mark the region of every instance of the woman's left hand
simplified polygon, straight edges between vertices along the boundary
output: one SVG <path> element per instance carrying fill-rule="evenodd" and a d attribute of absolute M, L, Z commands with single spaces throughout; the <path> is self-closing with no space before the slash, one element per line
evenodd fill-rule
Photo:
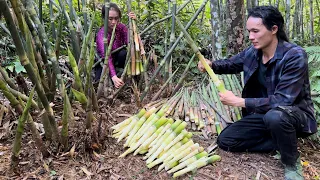
<path fill-rule="evenodd" d="M 136 20 L 136 16 L 134 12 L 131 12 L 128 14 L 129 18 Z"/>

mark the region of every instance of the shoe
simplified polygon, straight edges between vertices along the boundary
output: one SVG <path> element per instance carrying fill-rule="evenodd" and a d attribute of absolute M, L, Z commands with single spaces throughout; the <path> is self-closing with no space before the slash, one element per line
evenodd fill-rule
<path fill-rule="evenodd" d="M 285 180 L 304 180 L 303 174 L 302 167 L 300 159 L 300 156 L 297 160 L 296 164 L 293 166 L 285 165 Z"/>
<path fill-rule="evenodd" d="M 281 160 L 281 155 L 279 151 L 276 151 L 276 154 L 272 156 L 273 158 L 277 160 Z"/>

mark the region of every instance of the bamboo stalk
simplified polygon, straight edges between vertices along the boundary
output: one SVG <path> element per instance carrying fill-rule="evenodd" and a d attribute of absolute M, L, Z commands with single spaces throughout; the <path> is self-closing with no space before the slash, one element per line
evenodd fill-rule
<path fill-rule="evenodd" d="M 68 148 L 68 119 L 69 111 L 70 113 L 69 107 L 66 100 L 65 102 L 64 100 L 63 107 L 62 121 L 61 138 L 61 144 L 62 144 L 64 149 L 67 150 Z M 65 96 L 67 96 L 67 93 L 65 93 Z M 66 99 L 66 98 L 67 97 L 63 98 Z"/>
<path fill-rule="evenodd" d="M 0 66 L 0 72 L 4 81 L 6 81 L 9 86 L 13 89 L 17 91 L 18 91 L 18 87 L 14 84 L 13 80 L 9 78 L 8 74 L 6 72 L 3 68 L 3 67 Z"/>
<path fill-rule="evenodd" d="M 191 64 L 193 61 L 195 57 L 195 54 L 194 54 L 189 61 L 184 71 L 180 77 L 180 78 L 177 84 L 171 94 L 174 94 L 181 88 L 184 81 L 187 75 L 189 69 L 191 65 Z"/>
<path fill-rule="evenodd" d="M 189 97 L 188 92 L 189 91 L 185 90 L 183 98 L 184 98 L 184 105 L 185 117 L 185 121 L 188 122 L 190 121 L 190 116 L 189 105 L 189 101 L 188 103 L 189 99 L 188 99 Z"/>
<path fill-rule="evenodd" d="M 205 68 L 208 73 L 213 81 L 215 85 L 219 91 L 220 92 L 224 92 L 225 90 L 224 84 L 219 80 L 217 76 L 213 71 L 206 61 L 202 54 L 200 53 L 199 49 L 196 45 L 194 41 L 193 41 L 191 37 L 183 26 L 178 17 L 176 19 L 178 24 L 180 28 L 184 34 L 186 38 L 194 53 L 196 53 L 196 54 Z"/>
<path fill-rule="evenodd" d="M 102 95 L 103 90 L 104 82 L 107 76 L 109 77 L 109 67 L 108 65 L 109 57 L 114 40 L 115 36 L 115 32 L 116 26 L 114 26 L 112 33 L 112 34 L 108 48 L 108 50 L 106 52 L 105 57 L 104 64 L 101 75 L 99 82 L 97 93 L 97 98 L 99 99 Z"/>
<path fill-rule="evenodd" d="M 125 67 L 120 78 L 123 81 L 125 81 L 125 76 L 129 67 L 131 61 L 129 60 L 130 58 L 130 54 L 129 52 L 131 48 L 131 43 L 129 42 L 127 49 L 126 59 L 125 63 L 126 61 Z M 114 91 L 111 96 L 108 97 L 108 99 L 112 99 L 112 100 L 116 98 L 117 98 L 118 93 L 125 87 L 123 86 L 121 86 L 121 87 Z"/>
<path fill-rule="evenodd" d="M 81 93 L 85 92 L 83 91 L 82 82 L 80 76 L 78 67 L 75 59 L 68 46 L 67 44 L 68 56 L 69 62 L 72 68 L 73 74 L 74 74 L 75 82 L 74 80 L 75 89 L 81 92 Z"/>
<path fill-rule="evenodd" d="M 63 20 L 64 18 L 62 17 L 64 16 L 60 17 L 59 26 L 58 25 L 58 30 L 55 40 L 55 49 L 54 47 L 56 56 L 58 59 L 60 55 L 60 50 L 61 40 L 62 32 Z"/>
<path fill-rule="evenodd" d="M 164 21 L 172 17 L 172 13 L 171 15 L 168 15 L 161 19 L 160 20 L 154 21 L 146 28 L 140 33 L 141 36 L 148 31 L 155 25 Z M 177 14 L 192 0 L 187 0 L 184 2 L 185 3 L 180 6 L 182 7 L 179 7 L 176 13 Z"/>
<path fill-rule="evenodd" d="M 177 38 L 175 42 L 167 53 L 163 59 L 160 63 L 159 65 L 150 79 L 149 83 L 146 86 L 140 98 L 141 101 L 146 95 L 148 91 L 150 86 L 153 82 L 155 78 L 165 63 L 171 56 L 171 54 L 182 38 L 183 37 L 183 33 L 180 33 L 179 37 Z M 208 0 L 204 0 L 203 2 L 192 18 L 190 20 L 186 26 L 185 29 L 188 29 L 195 20 L 204 7 Z"/>
<path fill-rule="evenodd" d="M 228 81 L 229 79 L 230 86 L 232 90 L 232 92 L 238 96 L 241 96 L 237 90 L 235 86 L 235 82 L 233 81 L 237 81 L 237 79 L 233 80 L 232 79 L 231 75 L 227 75 Z M 235 113 L 236 119 L 234 120 L 238 120 L 241 119 L 241 115 L 240 110 L 238 107 L 233 107 Z"/>
<path fill-rule="evenodd" d="M 166 88 L 170 81 L 174 76 L 177 72 L 179 68 L 176 69 L 176 70 L 167 80 L 161 87 L 158 92 L 154 95 L 151 101 L 155 101 L 157 98 L 158 100 L 158 98 L 161 94 L 164 89 Z"/>
<path fill-rule="evenodd" d="M 28 97 L 24 94 L 20 92 L 9 87 L 7 87 L 8 91 L 11 92 L 14 96 L 18 98 L 19 97 L 26 102 L 28 99 Z M 38 109 L 39 109 L 38 105 L 37 104 L 34 100 L 32 100 L 31 105 L 33 108 Z"/>
<path fill-rule="evenodd" d="M 168 48 L 168 44 L 167 46 L 168 42 L 167 40 L 168 38 L 169 24 L 170 21 L 168 17 L 166 24 L 165 34 L 164 39 L 164 52 L 166 55 Z M 168 6 L 167 5 L 168 9 L 167 14 L 170 14 L 171 8 L 170 10 L 170 5 L 171 1 L 169 0 L 167 0 Z M 171 16 L 172 18 L 172 13 Z"/>
<path fill-rule="evenodd" d="M 108 35 L 108 28 L 109 12 L 110 4 L 110 0 L 106 0 L 104 1 L 105 9 L 104 25 L 104 41 L 103 39 L 104 43 L 104 53 L 105 55 L 107 51 L 108 41 L 107 39 Z M 105 58 L 107 58 L 106 56 Z"/>
<path fill-rule="evenodd" d="M 50 64 L 49 66 L 48 60 L 41 43 L 36 29 L 35 28 L 34 24 L 31 19 L 30 15 L 23 6 L 20 6 L 20 7 L 25 14 L 25 19 L 34 40 L 36 46 L 34 52 L 38 51 L 37 52 L 36 59 L 38 66 L 39 74 L 42 79 L 42 83 L 44 86 L 48 86 L 49 89 L 50 88 L 52 83 L 51 80 L 51 73 L 52 75 Z M 42 64 L 41 61 L 44 64 L 47 77 L 47 79 L 45 82 L 44 78 L 45 79 L 42 68 Z M 47 95 L 49 99 L 50 101 L 53 97 L 55 92 L 53 91 L 52 91 Z M 55 86 L 55 82 L 54 80 L 54 84 Z M 47 80 L 47 84 L 46 82 Z"/>
<path fill-rule="evenodd" d="M 42 23 L 43 18 L 42 20 L 42 0 L 37 1 L 39 2 L 39 19 Z"/>
<path fill-rule="evenodd" d="M 128 47 L 126 46 L 128 45 L 124 45 L 116 49 L 111 52 L 111 55 L 117 52 L 118 52 L 124 48 Z M 99 60 L 94 63 L 93 68 L 97 66 L 99 64 L 100 64 L 103 59 L 101 57 Z"/>
<path fill-rule="evenodd" d="M 87 33 L 84 39 L 81 49 L 80 57 L 78 62 L 79 74 L 81 75 L 83 70 L 83 66 L 85 63 L 86 58 L 87 54 L 87 49 L 89 41 L 89 40 L 91 37 L 92 31 L 93 33 L 93 28 L 95 21 L 95 13 L 94 11 L 91 19 L 91 22 L 88 30 L 88 26 L 87 28 L 86 31 Z M 81 0 L 84 1 L 86 0 Z M 84 6 L 83 8 L 85 8 Z"/>
<path fill-rule="evenodd" d="M 172 8 L 172 18 L 171 23 L 172 21 L 171 27 L 170 40 L 169 49 L 171 48 L 175 40 L 175 16 L 176 12 L 177 4 L 176 0 L 172 0 L 172 5 L 173 3 Z M 166 66 L 168 71 L 166 71 L 167 73 L 166 77 L 170 77 L 172 73 L 172 57 L 168 59 L 170 60 L 166 62 Z M 171 92 L 172 87 L 171 86 L 171 80 L 169 83 L 168 92 Z"/>
<path fill-rule="evenodd" d="M 216 113 L 220 114 L 219 113 L 223 115 L 224 118 L 221 119 L 223 119 L 225 123 L 232 123 L 231 119 L 229 115 L 226 111 L 226 109 L 225 109 L 223 104 L 221 102 L 218 96 L 218 92 L 216 88 L 213 84 L 214 83 L 210 82 L 210 86 L 212 94 L 211 92 L 210 95 L 212 95 L 214 99 L 214 101 L 217 106 L 213 107 L 211 106 L 216 112 Z M 210 105 L 212 105 L 211 103 Z M 222 117 L 221 115 L 220 117 Z"/>
<path fill-rule="evenodd" d="M 88 101 L 86 109 L 86 129 L 91 129 L 92 127 L 93 114 L 92 107 L 92 92 L 91 94 L 92 89 L 90 88 L 93 86 L 89 86 L 88 91 L 87 95 L 88 93 L 87 99 L 88 97 Z"/>
<path fill-rule="evenodd" d="M 148 65 L 150 57 L 150 53 L 148 58 L 146 58 L 146 57 L 145 53 L 146 54 L 143 43 L 142 43 L 140 35 L 139 36 L 139 42 L 141 50 L 141 53 L 143 61 L 143 66 L 144 72 L 143 70 L 144 80 L 145 84 L 148 84 L 148 72 L 147 74 L 148 69 Z M 142 85 L 142 79 L 139 83 L 139 89 L 141 89 Z"/>
<path fill-rule="evenodd" d="M 53 131 L 53 140 L 55 141 L 59 141 L 59 138 L 58 131 L 52 109 L 49 105 L 49 103 L 45 95 L 45 93 L 35 74 L 31 65 L 27 57 L 23 46 L 20 38 L 19 37 L 18 32 L 15 26 L 10 12 L 7 4 L 5 0 L 1 0 L 0 3 L 0 9 L 4 14 L 6 21 L 7 24 L 9 28 L 14 42 L 17 48 L 17 53 L 19 57 L 21 63 L 25 68 L 33 84 L 35 85 L 37 93 L 43 105 L 48 113 L 49 120 Z"/>
<path fill-rule="evenodd" d="M 64 2 L 64 0 L 58 0 L 60 5 L 60 7 L 64 15 L 67 22 L 67 25 L 70 32 L 70 37 L 72 41 L 72 44 L 73 54 L 77 62 L 79 61 L 80 54 L 80 50 L 79 39 L 76 34 L 76 30 L 72 23 L 71 19 L 66 10 L 66 6 Z M 67 4 L 69 4 L 70 11 L 71 12 L 69 13 L 74 15 L 72 10 L 73 10 L 72 2 Z"/>
<path fill-rule="evenodd" d="M 26 105 L 20 118 L 19 118 L 17 127 L 16 132 L 15 139 L 13 143 L 12 153 L 12 157 L 11 155 L 12 162 L 11 162 L 13 167 L 17 167 L 19 159 L 19 153 L 21 149 L 21 145 L 22 135 L 24 131 L 24 128 L 26 120 L 29 118 L 28 115 L 29 114 L 28 112 L 30 108 L 31 104 L 31 100 L 33 97 L 34 93 L 34 89 L 31 90 L 30 95 Z"/>
<path fill-rule="evenodd" d="M 88 22 L 87 13 L 88 11 L 86 5 L 86 0 L 82 0 L 82 10 L 84 21 L 84 33 L 86 34 L 88 31 L 88 27 L 87 20 Z M 92 18 L 92 22 L 93 21 L 95 18 Z M 94 17 L 94 15 L 92 16 Z M 94 12 L 95 14 L 95 11 Z"/>
<path fill-rule="evenodd" d="M 62 77 L 60 69 L 58 64 L 57 59 L 49 42 L 43 26 L 40 22 L 33 7 L 30 5 L 32 5 L 32 1 L 31 0 L 27 0 L 27 10 L 29 13 L 35 24 L 37 25 L 39 33 L 39 36 L 46 48 L 47 54 L 48 55 L 50 60 L 51 60 L 52 65 L 58 84 L 61 94 L 64 94 L 64 84 L 62 80 Z M 44 55 L 42 56 L 46 58 L 46 56 Z M 51 82 L 54 83 L 56 82 Z M 43 51 L 42 53 L 44 53 Z"/>
<path fill-rule="evenodd" d="M 51 0 L 49 0 L 49 6 L 50 20 L 51 30 L 53 39 L 56 39 L 56 33 L 54 19 L 55 21 L 53 11 L 53 4 Z"/>

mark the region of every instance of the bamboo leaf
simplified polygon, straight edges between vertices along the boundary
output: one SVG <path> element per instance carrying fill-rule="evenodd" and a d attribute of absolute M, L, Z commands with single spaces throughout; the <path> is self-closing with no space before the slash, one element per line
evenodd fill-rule
<path fill-rule="evenodd" d="M 72 88 L 71 87 L 72 92 L 75 96 L 78 101 L 82 104 L 86 104 L 88 100 L 85 95 L 85 94 L 78 91 Z"/>

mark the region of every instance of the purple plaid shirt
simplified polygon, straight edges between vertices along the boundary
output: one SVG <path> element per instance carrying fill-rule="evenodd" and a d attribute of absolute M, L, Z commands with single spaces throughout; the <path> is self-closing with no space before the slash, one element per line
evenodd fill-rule
<path fill-rule="evenodd" d="M 308 123 L 309 127 L 304 127 L 303 131 L 309 133 L 313 133 L 317 131 L 317 124 L 314 115 L 314 107 L 311 98 L 307 55 L 301 47 L 284 41 L 279 41 L 274 57 L 269 62 L 266 72 L 267 98 L 263 98 L 255 96 L 259 90 L 257 89 L 258 85 L 252 82 L 253 75 L 257 70 L 259 66 L 259 61 L 258 50 L 251 46 L 238 54 L 228 59 L 224 60 L 213 61 L 212 66 L 215 73 L 220 74 L 235 74 L 244 71 L 244 86 L 242 96 L 245 100 L 245 104 L 246 108 L 243 109 L 243 116 L 255 113 L 264 114 L 270 110 L 279 106 L 296 106 L 306 113 L 309 121 Z"/>
<path fill-rule="evenodd" d="M 112 51 L 124 45 L 128 44 L 128 30 L 126 26 L 124 24 L 120 23 L 116 26 L 115 35 L 114 43 L 113 43 L 111 51 Z M 97 34 L 96 39 L 96 46 L 98 54 L 101 58 L 104 58 L 105 54 L 104 53 L 104 44 L 103 40 L 104 36 L 104 27 L 101 27 Z M 116 75 L 116 71 L 114 65 L 113 59 L 112 56 L 109 56 L 109 59 L 108 64 L 110 72 L 110 76 L 112 77 Z M 112 35 L 112 31 L 110 32 L 108 32 L 107 41 L 108 39 L 108 44 L 110 43 L 111 35 Z"/>

